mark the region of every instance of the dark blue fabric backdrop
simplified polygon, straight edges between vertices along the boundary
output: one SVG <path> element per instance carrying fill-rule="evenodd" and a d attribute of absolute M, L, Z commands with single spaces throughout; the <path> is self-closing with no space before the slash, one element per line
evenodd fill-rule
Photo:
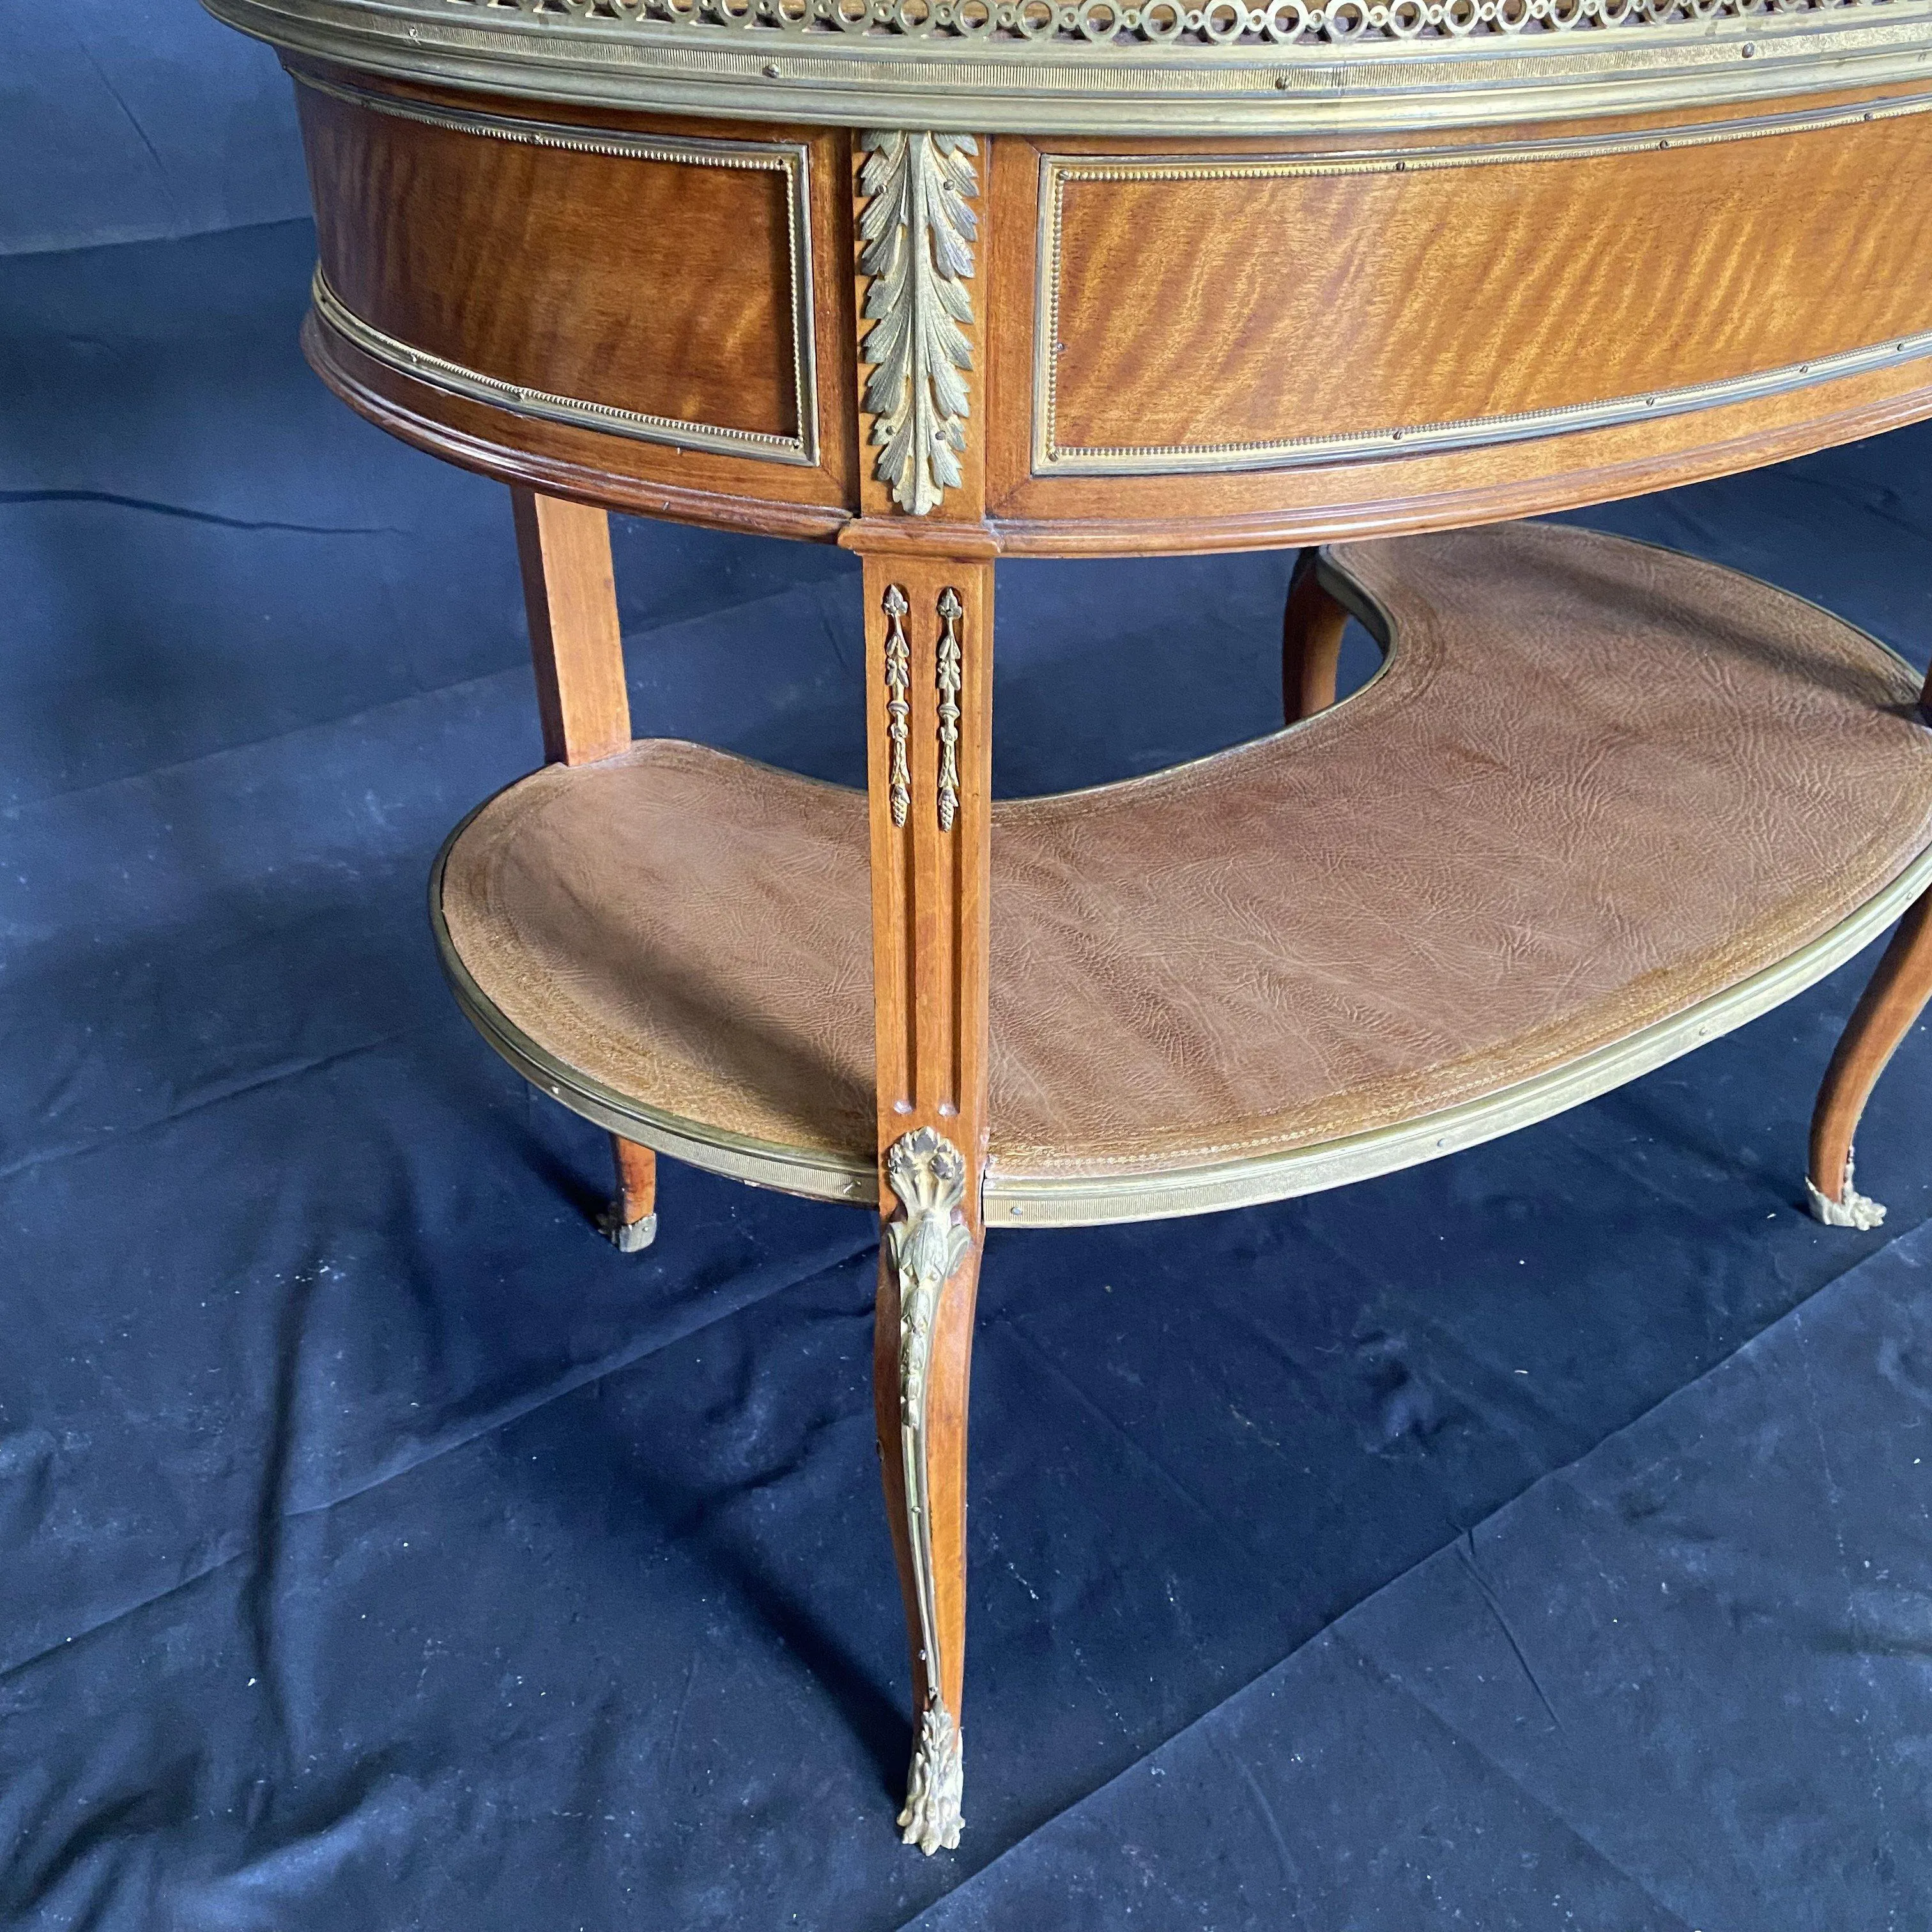
<path fill-rule="evenodd" d="M 0 17 L 0 255 L 194 233 L 300 216 L 307 212 L 306 190 L 290 91 L 271 50 L 218 24 L 190 0 L 6 0 Z"/>
<path fill-rule="evenodd" d="M 327 398 L 295 352 L 313 237 L 292 223 L 0 263 L 0 1921 L 20 1927 L 505 1932 L 622 1927 L 1556 1928 L 1912 1927 L 1932 1919 L 1932 1558 L 1928 1042 L 1907 1041 L 1861 1136 L 1861 1180 L 1893 1208 L 1880 1234 L 1827 1233 L 1797 1208 L 1810 1095 L 1870 958 L 1742 1033 L 1566 1118 L 1429 1168 L 1277 1208 L 1135 1229 L 996 1235 L 988 1252 L 974 1379 L 967 1834 L 958 1852 L 922 1861 L 890 1828 L 909 1740 L 903 1636 L 869 1437 L 870 1221 L 666 1167 L 658 1246 L 626 1261 L 586 1226 L 604 1178 L 602 1137 L 530 1093 L 467 1031 L 439 982 L 422 910 L 429 857 L 457 817 L 539 756 L 504 493 L 392 444 Z M 996 782 L 1012 794 L 1143 770 L 1270 728 L 1286 556 L 1002 568 Z M 617 550 L 637 724 L 850 780 L 862 751 L 855 581 L 838 551 L 622 524 Z M 1844 611 L 1922 663 L 1932 640 L 1932 432 L 1914 432 L 1589 518 L 1742 566 Z"/>

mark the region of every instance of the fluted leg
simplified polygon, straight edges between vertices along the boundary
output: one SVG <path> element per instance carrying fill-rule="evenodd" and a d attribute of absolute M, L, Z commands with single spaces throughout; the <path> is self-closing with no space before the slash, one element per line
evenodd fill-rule
<path fill-rule="evenodd" d="M 986 1142 L 987 916 L 992 568 L 990 562 L 921 555 L 867 554 L 865 562 L 882 1249 L 874 1354 L 876 1408 L 886 1494 L 904 1594 L 913 1661 L 915 1736 L 902 1834 L 926 1852 L 957 1844 L 962 1822 L 961 1702 L 964 1664 L 966 1429 L 974 1310 L 982 1234 L 980 1190 Z"/>
<path fill-rule="evenodd" d="M 1302 551 L 1294 568 L 1284 614 L 1282 681 L 1285 719 L 1291 724 L 1327 708 L 1335 703 L 1340 652 L 1348 614 L 1318 581 L 1314 549 Z"/>
<path fill-rule="evenodd" d="M 1865 1103 L 1890 1057 L 1932 997 L 1932 894 L 1918 900 L 1902 920 L 1846 1025 L 1828 1067 L 1814 1108 L 1810 1133 L 1808 1195 L 1814 1215 L 1826 1225 L 1868 1229 L 1880 1225 L 1886 1211 L 1882 1204 L 1857 1192 L 1853 1185 L 1854 1138 Z"/>

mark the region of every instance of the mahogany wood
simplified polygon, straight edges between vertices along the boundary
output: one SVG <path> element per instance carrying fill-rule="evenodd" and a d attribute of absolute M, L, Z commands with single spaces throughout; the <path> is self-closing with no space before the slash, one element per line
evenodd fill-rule
<path fill-rule="evenodd" d="M 1356 145 L 1406 158 L 1397 164 L 1246 154 L 1107 152 L 1103 175 L 1065 178 L 1044 266 L 1058 324 L 1056 440 L 1068 447 L 1236 444 L 1496 418 L 1753 374 L 1912 334 L 1932 316 L 1932 124 L 1916 113 L 1798 131 L 1747 135 L 1780 117 L 1721 123 L 1735 137 L 1702 145 L 1695 121 L 1622 153 L 1598 132 L 1552 160 L 1548 134 L 1513 145 L 1492 136 Z M 1697 439 L 1695 422 L 1679 422 L 1662 436 Z"/>
<path fill-rule="evenodd" d="M 783 174 L 762 169 L 545 147 L 404 118 L 304 86 L 297 88 L 307 155 L 318 185 L 320 256 L 331 284 L 353 314 L 413 346 L 500 380 L 655 416 L 784 436 L 800 428 L 790 290 L 788 194 Z"/>
<path fill-rule="evenodd" d="M 304 86 L 298 86 L 322 266 L 352 311 L 414 346 L 530 388 L 654 415 L 781 434 L 798 428 L 782 176 L 769 171 L 622 158 L 426 125 Z M 790 535 L 831 535 L 856 503 L 856 450 L 848 364 L 853 334 L 848 137 L 843 131 L 573 108 L 420 86 L 291 59 L 292 74 L 372 98 L 482 117 L 706 143 L 724 157 L 743 142 L 802 144 L 811 244 L 811 352 L 819 368 L 815 465 L 654 442 L 530 414 L 448 389 L 368 355 L 318 314 L 310 316 L 304 345 L 318 372 L 353 406 L 404 438 L 488 474 L 626 509 Z"/>
<path fill-rule="evenodd" d="M 375 424 L 434 455 L 513 486 L 521 484 L 572 501 L 702 526 L 810 540 L 833 540 L 851 520 L 843 504 L 795 500 L 827 489 L 822 472 L 634 444 L 616 448 L 617 439 L 562 425 L 512 418 L 504 410 L 443 394 L 371 359 L 311 311 L 302 326 L 302 347 L 311 367 L 339 398 Z M 746 486 L 740 491 L 720 486 L 725 471 L 737 472 Z M 668 469 L 686 480 L 674 482 L 648 472 Z"/>
<path fill-rule="evenodd" d="M 619 1219 L 626 1226 L 651 1217 L 656 1212 L 656 1180 L 655 1156 L 652 1150 L 614 1134 L 611 1137 L 617 1186 L 613 1204 Z"/>
<path fill-rule="evenodd" d="M 1932 895 L 1918 900 L 1902 920 L 1848 1022 L 1828 1069 L 1816 1103 L 1810 1130 L 1809 1178 L 1811 1186 L 1825 1201 L 1849 1213 L 1855 1208 L 1852 1173 L 1855 1136 L 1864 1106 L 1889 1059 L 1932 998 Z"/>
<path fill-rule="evenodd" d="M 1082 275 L 1048 350 L 1095 414 L 1093 440 L 1155 446 L 1190 424 L 1207 441 L 1439 423 L 1548 403 L 1562 381 L 1565 401 L 1662 391 L 1703 380 L 1715 368 L 1799 364 L 1821 350 L 1810 333 L 1809 259 L 1787 230 L 1752 223 L 1754 318 L 1723 331 L 1729 364 L 1679 332 L 1670 305 L 1645 310 L 1648 294 L 1731 261 L 1726 231 L 1688 218 L 1645 173 L 1678 152 L 1426 169 L 1430 158 L 1535 140 L 1640 134 L 1661 142 L 1720 123 L 1732 134 L 1801 105 L 1807 115 L 1926 96 L 1892 89 L 1782 104 L 1743 116 L 1687 111 L 1599 123 L 1349 142 L 998 141 L 992 171 L 997 220 L 986 264 L 992 378 L 988 500 L 1004 554 L 1111 554 L 1307 543 L 1526 516 L 1730 472 L 1918 418 L 1932 410 L 1932 375 L 1924 358 L 1808 387 L 1606 428 L 1284 469 L 1247 470 L 1236 449 L 1221 470 L 1185 476 L 1036 474 L 1032 387 L 1041 253 L 1052 238 L 1041 208 L 1047 154 L 1240 165 L 1376 152 L 1414 156 L 1405 172 L 1303 178 L 1288 185 L 1298 195 L 1388 195 L 1402 208 L 1454 199 L 1454 226 L 1504 236 L 1510 286 L 1562 294 L 1563 353 L 1505 319 L 1510 302 L 1486 292 L 1490 268 L 1402 218 L 1368 220 L 1342 244 L 1317 222 L 1286 232 L 1250 212 L 1255 183 L 1231 179 L 1117 202 L 1133 238 L 1124 242 L 1104 203 L 1088 226 Z M 1845 224 L 1837 247 L 1858 253 L 1884 244 L 1858 234 L 1886 189 L 1860 172 L 1876 137 L 1912 143 L 1915 169 L 1932 150 L 1918 116 L 1691 148 L 1686 160 L 1782 153 L 1818 172 L 1794 222 Z M 1932 271 L 1922 256 L 1873 297 L 1872 327 L 1932 327 Z M 1534 234 L 1512 227 L 1525 181 L 1534 176 L 1552 196 Z M 1618 246 L 1600 250 L 1596 236 L 1628 200 L 1633 208 Z M 1433 292 L 1426 312 L 1408 308 L 1412 287 Z M 1438 282 L 1436 261 L 1460 260 L 1461 272 Z M 1228 256 L 1222 238 L 1238 230 L 1245 252 Z M 1328 412 L 1298 418 L 1305 394 Z M 1126 195 L 1126 184 L 1098 184 L 1085 192 Z M 1503 370 L 1492 392 L 1469 377 Z M 1730 191 L 1752 199 L 1748 172 Z M 1220 191 L 1217 216 L 1198 198 Z"/>
<path fill-rule="evenodd" d="M 1284 613 L 1282 686 L 1285 721 L 1291 724 L 1328 708 L 1335 704 L 1339 658 L 1348 613 L 1321 586 L 1317 576 L 1316 551 L 1306 549 L 1298 557 L 1292 574 Z"/>
<path fill-rule="evenodd" d="M 1932 328 L 1932 115 L 1789 127 L 1847 108 L 1882 115 L 1932 98 L 1932 83 L 1733 107 L 1446 134 L 1212 142 L 998 137 L 980 142 L 972 387 L 963 484 L 939 508 L 943 520 L 981 520 L 1003 554 L 1102 554 L 1250 548 L 1448 527 L 1564 508 L 1721 474 L 1872 433 L 1932 413 L 1932 362 L 1918 354 L 1807 386 L 1564 434 L 1485 436 L 1483 418 L 1760 372 Z M 778 177 L 590 156 L 433 128 L 314 94 L 306 110 L 326 260 L 394 323 L 542 387 L 782 426 L 788 322 L 778 296 L 771 196 Z M 353 406 L 436 454 L 551 493 L 727 527 L 831 538 L 851 516 L 888 514 L 854 386 L 839 377 L 865 328 L 855 314 L 849 188 L 862 158 L 845 132 L 521 103 L 355 76 L 355 85 L 409 100 L 677 138 L 804 142 L 808 151 L 820 454 L 815 467 L 653 444 L 448 392 L 311 321 L 310 358 Z M 1068 189 L 1056 374 L 1059 422 L 1072 443 L 1228 441 L 1468 420 L 1472 445 L 1256 470 L 1239 449 L 1209 474 L 1034 474 L 1035 356 L 1044 158 L 1051 152 L 1139 168 L 1151 160 L 1276 167 L 1274 178 L 1081 182 Z M 698 182 L 702 191 L 659 191 L 640 220 L 608 180 Z M 1526 143 L 1619 139 L 1641 148 L 1528 160 Z M 1401 173 L 1359 160 L 1368 149 L 1412 157 Z M 1336 170 L 1282 178 L 1286 161 Z"/>
<path fill-rule="evenodd" d="M 636 1252 L 652 1244 L 656 1236 L 656 1157 L 653 1150 L 613 1132 L 610 1136 L 615 1179 L 614 1195 L 598 1219 L 598 1230 L 623 1252 Z"/>

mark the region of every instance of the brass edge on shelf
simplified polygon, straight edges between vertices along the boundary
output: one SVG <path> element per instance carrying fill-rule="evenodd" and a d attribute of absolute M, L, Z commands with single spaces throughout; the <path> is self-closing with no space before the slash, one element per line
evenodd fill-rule
<path fill-rule="evenodd" d="M 1249 1159 L 1165 1173 L 1034 1176 L 988 1167 L 983 1196 L 987 1226 L 1076 1226 L 1164 1218 L 1267 1202 L 1328 1189 L 1427 1161 L 1503 1136 L 1602 1094 L 1732 1030 L 1804 991 L 1877 935 L 1932 883 L 1932 846 L 1862 908 L 1801 950 L 1685 1011 L 1526 1081 L 1440 1112 L 1344 1139 Z M 870 1158 L 802 1150 L 740 1137 L 642 1106 L 560 1061 L 508 1022 L 471 979 L 456 952 L 442 913 L 442 883 L 448 854 L 488 800 L 454 827 L 437 855 L 430 878 L 430 912 L 441 964 L 462 1010 L 500 1056 L 551 1096 L 606 1129 L 712 1172 L 790 1193 L 876 1208 L 878 1169 Z"/>
<path fill-rule="evenodd" d="M 442 391 L 525 416 L 680 448 L 808 467 L 820 464 L 816 332 L 814 310 L 809 150 L 802 141 L 758 142 L 634 133 L 532 120 L 398 98 L 290 68 L 295 85 L 368 111 L 469 135 L 622 158 L 778 174 L 785 184 L 794 412 L 800 427 L 794 436 L 658 416 L 619 406 L 529 387 L 490 375 L 393 336 L 357 314 L 341 297 L 318 263 L 311 284 L 314 308 L 328 324 L 372 359 Z"/>
<path fill-rule="evenodd" d="M 1469 449 L 1661 418 L 1779 395 L 1932 355 L 1932 331 L 1923 331 L 1744 374 L 1582 402 L 1461 419 L 1237 442 L 1124 447 L 1062 445 L 1057 440 L 1064 194 L 1069 182 L 1185 183 L 1206 180 L 1271 180 L 1458 170 L 1480 166 L 1532 165 L 1800 134 L 1922 114 L 1932 108 L 1932 94 L 1830 110 L 1673 128 L 1664 139 L 1653 133 L 1479 144 L 1423 151 L 1402 148 L 1294 157 L 1042 154 L 1038 212 L 1032 382 L 1032 476 L 1126 477 L 1258 472 Z"/>
<path fill-rule="evenodd" d="M 728 25 L 689 10 L 676 20 L 594 18 L 588 8 L 557 14 L 440 0 L 202 0 L 217 18 L 281 48 L 404 80 L 557 102 L 773 121 L 952 132 L 1058 134 L 1280 134 L 1462 127 L 1666 110 L 1924 79 L 1932 20 L 1927 0 L 1755 12 L 1706 6 L 1680 22 L 1414 38 L 1346 34 L 1335 40 L 1102 43 L 1078 32 L 1031 42 L 892 32 L 815 32 L 781 0 L 733 9 Z"/>
<path fill-rule="evenodd" d="M 753 1140 L 653 1110 L 606 1087 L 547 1052 L 508 1020 L 476 984 L 456 951 L 442 912 L 442 884 L 448 856 L 472 822 L 493 801 L 486 799 L 463 818 L 446 838 L 432 866 L 429 883 L 429 913 L 440 964 L 460 1009 L 491 1047 L 523 1076 L 568 1108 L 613 1132 L 712 1172 L 794 1195 L 877 1207 L 878 1172 L 875 1162 Z"/>
<path fill-rule="evenodd" d="M 1894 880 L 1849 917 L 1796 952 L 1679 1014 L 1527 1081 L 1430 1116 L 1316 1146 L 1184 1172 L 1127 1177 L 1025 1177 L 988 1168 L 984 1193 L 987 1226 L 1074 1226 L 1165 1218 L 1284 1199 L 1377 1176 L 1501 1137 L 1600 1095 L 1732 1030 L 1804 991 L 1885 929 L 1932 883 L 1932 847 L 1927 848 Z"/>

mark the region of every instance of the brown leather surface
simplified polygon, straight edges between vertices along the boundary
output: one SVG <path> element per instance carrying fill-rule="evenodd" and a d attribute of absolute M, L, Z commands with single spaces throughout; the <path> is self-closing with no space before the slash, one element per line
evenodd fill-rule
<path fill-rule="evenodd" d="M 1341 706 L 1275 736 L 1148 779 L 996 807 L 993 836 L 992 1160 L 1010 1174 L 1167 1172 L 1325 1141 L 1492 1092 L 1681 1010 L 1792 952 L 1868 900 L 1932 840 L 1932 736 L 1916 720 L 1916 680 L 1868 640 L 1825 614 L 1749 580 L 1667 553 L 1555 526 L 1520 526 L 1355 546 L 1334 554 L 1394 618 L 1396 650 L 1383 677 Z M 861 796 L 679 742 L 646 742 L 601 765 L 547 768 L 484 808 L 452 852 L 443 898 L 451 937 L 471 975 L 511 1022 L 581 1072 L 663 1111 L 761 1142 L 870 1154 L 873 1128 L 867 826 Z"/>

